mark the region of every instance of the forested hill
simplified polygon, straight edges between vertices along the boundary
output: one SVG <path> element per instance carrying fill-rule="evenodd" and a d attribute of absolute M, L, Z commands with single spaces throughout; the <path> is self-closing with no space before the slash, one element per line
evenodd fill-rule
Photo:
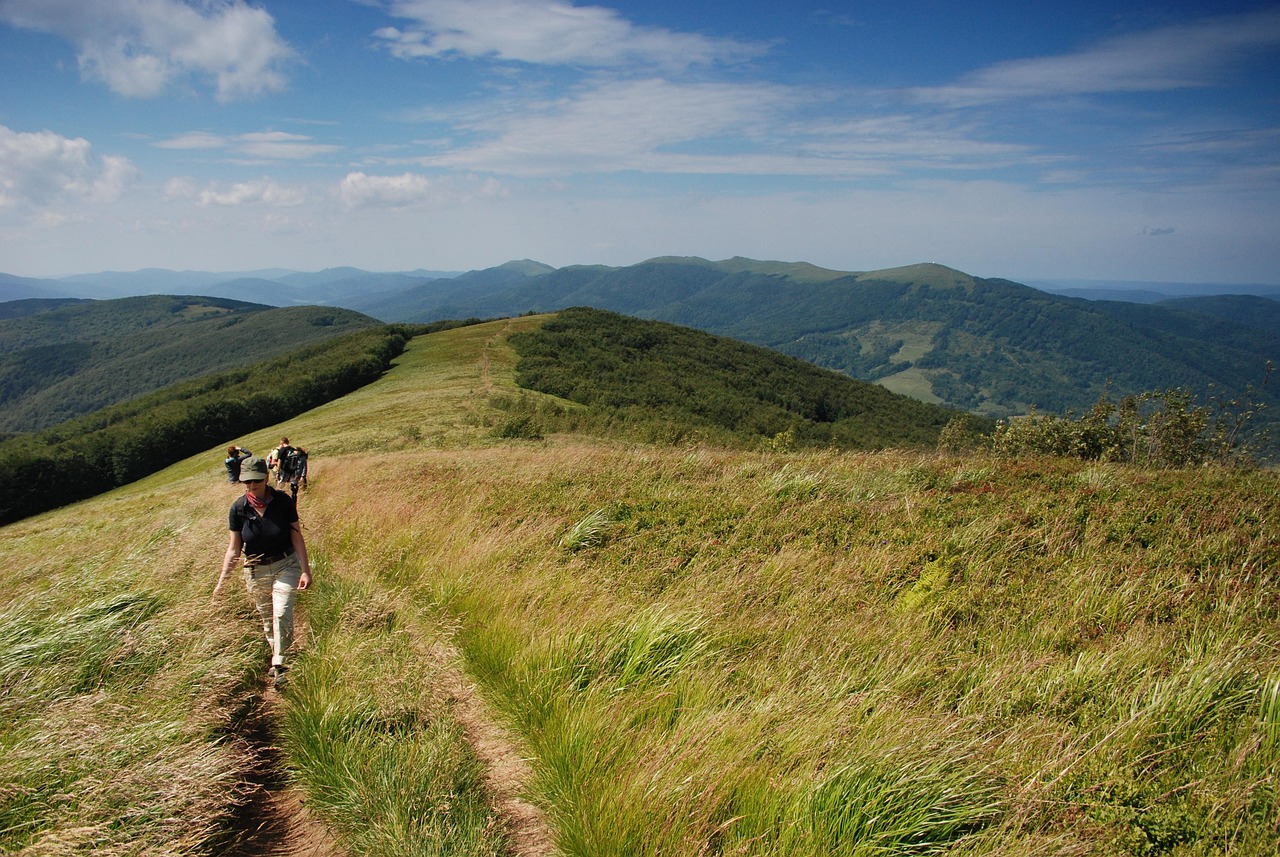
<path fill-rule="evenodd" d="M 690 436 L 714 437 L 718 442 L 759 444 L 762 439 L 784 447 L 812 447 L 865 450 L 895 447 L 935 447 L 944 429 L 963 413 L 925 403 L 767 349 L 684 327 L 587 308 L 571 308 L 560 312 L 537 329 L 510 337 L 519 358 L 515 375 L 518 385 L 585 405 L 612 426 L 643 436 L 671 441 Z M 956 422 L 974 435 L 994 429 L 992 421 L 963 419 Z"/>
<path fill-rule="evenodd" d="M 256 364 L 268 358 L 380 323 L 375 319 L 347 309 L 315 307 L 275 308 L 232 300 L 201 297 L 151 296 L 99 301 L 23 301 L 14 310 L 16 317 L 3 317 L 5 304 L 0 304 L 0 433 L 35 431 L 175 383 L 227 369 Z"/>

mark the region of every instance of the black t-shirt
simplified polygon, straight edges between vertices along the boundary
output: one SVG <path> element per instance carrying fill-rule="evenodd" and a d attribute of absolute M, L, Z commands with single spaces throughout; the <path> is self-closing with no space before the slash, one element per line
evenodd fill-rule
<path fill-rule="evenodd" d="M 267 487 L 269 500 L 261 516 L 249 505 L 246 496 L 239 497 L 232 503 L 229 513 L 229 530 L 241 533 L 244 544 L 244 553 L 247 558 L 288 555 L 293 553 L 291 530 L 293 523 L 299 520 L 295 503 L 289 495 Z"/>

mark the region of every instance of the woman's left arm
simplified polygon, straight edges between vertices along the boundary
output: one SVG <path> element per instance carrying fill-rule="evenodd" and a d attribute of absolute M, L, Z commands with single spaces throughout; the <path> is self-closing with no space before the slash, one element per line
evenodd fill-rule
<path fill-rule="evenodd" d="M 290 532 L 291 542 L 300 565 L 301 573 L 299 580 L 298 589 L 305 590 L 311 585 L 312 578 L 306 546 L 301 529 L 300 521 L 293 521 Z"/>

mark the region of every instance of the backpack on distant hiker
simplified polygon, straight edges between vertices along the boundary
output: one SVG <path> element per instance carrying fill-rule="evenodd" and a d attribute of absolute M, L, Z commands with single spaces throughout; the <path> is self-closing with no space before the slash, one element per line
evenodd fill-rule
<path fill-rule="evenodd" d="M 276 458 L 281 481 L 287 481 L 293 472 L 293 456 L 296 450 L 291 446 L 282 446 L 276 449 Z"/>

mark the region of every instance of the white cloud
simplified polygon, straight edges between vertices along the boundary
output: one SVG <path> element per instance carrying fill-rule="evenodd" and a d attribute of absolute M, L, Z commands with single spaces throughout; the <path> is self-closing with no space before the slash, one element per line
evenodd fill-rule
<path fill-rule="evenodd" d="M 879 162 L 886 168 L 908 166 L 918 168 L 930 167 L 999 166 L 1014 162 L 1023 163 L 1044 158 L 1025 145 L 980 140 L 980 129 L 941 117 L 898 114 L 849 118 L 842 121 L 832 117 L 809 122 L 790 130 L 805 154 L 829 160 Z"/>
<path fill-rule="evenodd" d="M 340 148 L 334 145 L 315 143 L 310 137 L 282 132 L 260 132 L 241 135 L 235 139 L 236 147 L 247 156 L 268 159 L 304 159 L 336 151 Z"/>
<path fill-rule="evenodd" d="M 404 58 L 461 56 L 470 58 L 481 57 L 538 64 L 583 66 L 601 68 L 637 64 L 673 68 L 718 62 L 732 62 L 760 55 L 765 46 L 630 24 L 615 11 L 599 6 L 578 6 L 558 0 L 390 0 L 386 6 L 393 16 L 414 22 L 404 28 L 386 27 L 375 33 L 394 55 Z"/>
<path fill-rule="evenodd" d="M 289 207 L 300 206 L 306 202 L 307 196 L 305 189 L 281 185 L 273 180 L 264 178 L 260 180 L 234 183 L 228 190 L 219 190 L 216 185 L 211 185 L 199 194 L 198 199 L 202 206 L 216 205 L 225 206 L 262 205 L 273 207 Z"/>
<path fill-rule="evenodd" d="M 159 148 L 183 150 L 218 149 L 228 147 L 228 138 L 223 136 L 205 132 L 196 131 L 187 133 L 171 139 L 157 142 L 153 145 Z"/>
<path fill-rule="evenodd" d="M 302 160 L 338 151 L 340 147 L 329 144 L 318 143 L 308 136 L 276 131 L 253 132 L 238 135 L 226 136 L 200 131 L 195 131 L 152 144 L 159 148 L 179 150 L 224 150 L 239 157 L 261 160 Z"/>
<path fill-rule="evenodd" d="M 118 200 L 137 178 L 140 173 L 127 158 L 116 156 L 104 156 L 102 169 L 94 179 L 90 196 L 96 202 L 112 202 Z"/>
<path fill-rule="evenodd" d="M 90 143 L 82 138 L 71 139 L 46 131 L 31 133 L 17 132 L 0 125 L 0 207 L 27 207 L 38 208 L 76 200 L 108 202 L 118 199 L 137 177 L 138 170 L 126 158 L 107 156 L 98 161 L 93 158 Z"/>
<path fill-rule="evenodd" d="M 1220 17 L 1109 39 L 1090 49 L 1063 55 L 1022 59 L 999 63 L 965 76 L 952 86 L 916 89 L 914 93 L 921 101 L 966 105 L 1011 99 L 1125 92 L 1153 92 L 1212 85 L 1229 67 L 1254 53 L 1280 47 L 1280 11 L 1271 11 Z"/>
<path fill-rule="evenodd" d="M 293 51 L 276 33 L 273 19 L 266 11 L 239 0 L 207 0 L 194 4 L 173 0 L 0 0 L 0 21 L 15 26 L 54 34 L 75 43 L 83 76 L 106 83 L 114 92 L 129 97 L 149 98 L 159 95 L 175 82 L 193 76 L 212 80 L 219 102 L 283 89 L 286 83 L 281 67 L 293 57 Z"/>
<path fill-rule="evenodd" d="M 581 88 L 570 96 L 540 103 L 488 104 L 468 115 L 453 116 L 454 125 L 479 139 L 475 144 L 422 160 L 427 164 L 523 175 L 549 175 L 622 170 L 687 171 L 696 163 L 695 171 L 724 172 L 723 165 L 735 163 L 734 155 L 699 156 L 679 152 L 680 146 L 711 138 L 731 137 L 739 148 L 766 132 L 771 118 L 793 103 L 798 94 L 783 87 L 764 84 L 679 84 L 659 79 L 628 81 L 608 81 Z"/>
<path fill-rule="evenodd" d="M 424 176 L 407 172 L 397 176 L 374 176 L 359 171 L 349 173 L 340 183 L 339 191 L 344 204 L 350 207 L 399 207 L 417 204 L 429 200 L 433 190 L 431 182 Z"/>
<path fill-rule="evenodd" d="M 630 171 L 654 173 L 751 176 L 772 175 L 849 177 L 890 175 L 910 170 L 999 168 L 1012 164 L 1047 163 L 1055 159 L 1024 145 L 982 139 L 981 129 L 943 116 L 874 115 L 842 94 L 767 83 L 682 83 L 655 78 L 639 80 L 596 80 L 561 98 L 539 102 L 486 103 L 446 118 L 437 114 L 425 118 L 448 122 L 470 142 L 415 161 L 425 166 L 459 168 L 525 176 L 549 176 Z"/>
<path fill-rule="evenodd" d="M 200 193 L 200 188 L 194 180 L 188 177 L 175 177 L 166 182 L 161 197 L 165 201 L 170 201 L 196 199 Z"/>

